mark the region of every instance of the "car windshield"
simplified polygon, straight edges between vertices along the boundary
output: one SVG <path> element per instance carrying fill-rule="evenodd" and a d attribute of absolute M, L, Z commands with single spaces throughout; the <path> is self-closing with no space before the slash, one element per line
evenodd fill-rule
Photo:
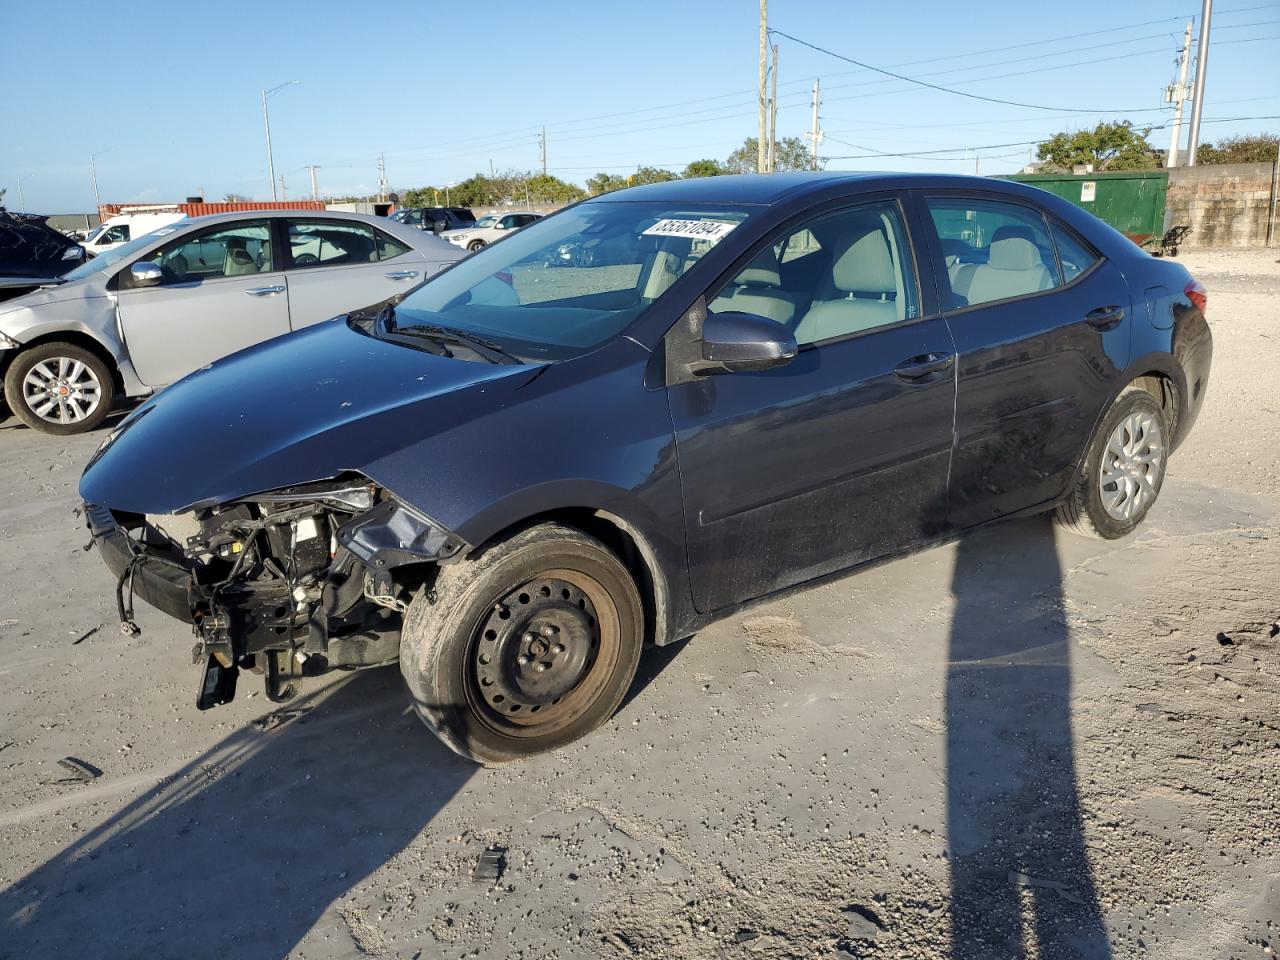
<path fill-rule="evenodd" d="M 710 205 L 693 207 L 654 202 L 592 201 L 545 218 L 476 253 L 411 293 L 395 310 L 395 327 L 445 327 L 486 339 L 511 354 L 534 361 L 564 359 L 589 350 L 616 336 L 715 245 L 749 216 L 749 210 Z"/>
<path fill-rule="evenodd" d="M 477 228 L 492 228 L 498 221 L 498 217 L 491 215 L 485 216 L 476 221 L 475 226 Z"/>
<path fill-rule="evenodd" d="M 138 237 L 113 249 L 104 252 L 85 262 L 63 275 L 62 280 L 69 282 L 78 281 L 110 268 L 119 263 L 130 258 L 143 248 L 160 238 L 175 233 L 176 227 L 162 227 L 152 232 Z"/>

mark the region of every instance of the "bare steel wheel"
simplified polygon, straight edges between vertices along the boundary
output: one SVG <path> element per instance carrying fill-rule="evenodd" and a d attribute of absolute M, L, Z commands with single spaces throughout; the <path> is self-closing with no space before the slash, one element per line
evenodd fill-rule
<path fill-rule="evenodd" d="M 1062 524 L 1075 532 L 1105 539 L 1113 539 L 1127 535 L 1143 520 L 1157 499 L 1165 475 L 1170 435 L 1168 415 L 1154 395 L 1138 385 L 1130 385 L 1119 395 L 1097 429 L 1068 495 L 1058 507 L 1057 516 Z"/>
<path fill-rule="evenodd" d="M 114 383 L 107 365 L 94 354 L 76 345 L 65 343 L 47 343 L 26 351 L 14 360 L 5 377 L 5 397 L 10 408 L 28 425 L 47 433 L 69 434 L 87 431 L 101 423 L 109 411 Z"/>
<path fill-rule="evenodd" d="M 441 567 L 432 593 L 416 597 L 406 615 L 401 638 L 401 668 L 420 717 L 451 749 L 477 762 L 492 763 L 553 749 L 588 733 L 612 715 L 634 677 L 643 638 L 643 609 L 634 580 L 619 560 L 600 542 L 576 530 L 556 524 L 542 524 L 489 547 L 473 558 Z"/>

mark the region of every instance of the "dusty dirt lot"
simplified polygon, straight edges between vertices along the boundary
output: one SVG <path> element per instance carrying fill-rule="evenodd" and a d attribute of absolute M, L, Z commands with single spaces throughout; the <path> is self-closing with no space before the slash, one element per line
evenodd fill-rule
<path fill-rule="evenodd" d="M 751 610 L 677 647 L 650 652 L 632 696 L 604 730 L 561 753 L 495 770 L 477 770 L 446 753 L 409 713 L 395 668 L 317 683 L 283 715 L 247 682 L 233 705 L 198 714 L 187 632 L 158 613 L 140 607 L 141 638 L 118 635 L 111 581 L 74 512 L 77 475 L 99 438 L 51 439 L 6 422 L 0 443 L 0 957 L 466 958 L 1039 957 L 1267 958 L 1280 948 L 1280 349 L 1280 252 L 1186 255 L 1208 290 L 1217 351 L 1207 404 L 1193 436 L 1173 460 L 1161 501 L 1139 535 L 1110 545 L 1072 538 L 1041 520 L 1020 521 Z M 488 843 L 507 847 L 505 871 L 497 883 L 472 880 L 476 857 Z M 101 778 L 77 783 L 56 761 L 71 754 L 102 768 Z"/>

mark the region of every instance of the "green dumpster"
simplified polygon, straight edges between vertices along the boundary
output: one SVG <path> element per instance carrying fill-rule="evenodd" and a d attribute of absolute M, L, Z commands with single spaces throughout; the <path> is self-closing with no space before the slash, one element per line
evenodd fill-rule
<path fill-rule="evenodd" d="M 1123 233 L 1140 246 L 1159 243 L 1165 231 L 1165 208 L 1169 174 L 1164 170 L 1141 170 L 1070 175 L 1060 174 L 1017 174 L 1006 178 L 1046 190 L 1090 212 Z"/>

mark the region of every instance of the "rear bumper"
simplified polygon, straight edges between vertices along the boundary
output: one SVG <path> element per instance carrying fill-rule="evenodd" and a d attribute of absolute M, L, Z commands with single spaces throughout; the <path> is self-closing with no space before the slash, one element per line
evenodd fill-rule
<path fill-rule="evenodd" d="M 159 559 L 148 553 L 146 546 L 133 543 L 108 509 L 97 505 L 85 504 L 85 513 L 93 540 L 97 545 L 106 564 L 118 581 L 133 561 L 133 594 L 157 609 L 183 622 L 193 623 L 193 616 L 190 601 L 191 576 L 188 572 L 173 564 Z"/>

